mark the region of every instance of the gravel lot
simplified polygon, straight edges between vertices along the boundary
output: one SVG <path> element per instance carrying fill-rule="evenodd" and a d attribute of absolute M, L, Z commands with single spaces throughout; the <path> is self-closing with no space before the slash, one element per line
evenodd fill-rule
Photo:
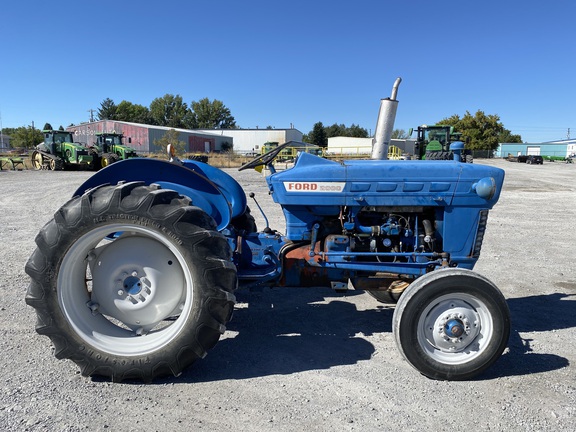
<path fill-rule="evenodd" d="M 35 247 L 33 237 L 90 174 L 85 172 L 0 171 L 0 371 L 0 431 L 42 430 L 191 431 L 296 431 L 445 430 L 576 431 L 576 165 L 553 163 L 536 166 L 496 160 L 479 162 L 504 167 L 507 176 L 501 199 L 490 215 L 482 256 L 475 270 L 494 281 L 507 297 L 512 316 L 512 332 L 508 349 L 490 370 L 472 382 L 439 382 L 426 379 L 404 362 L 395 346 L 391 330 L 392 311 L 364 293 L 336 294 L 326 289 L 273 289 L 257 293 L 239 292 L 237 310 L 225 336 L 208 355 L 181 376 L 147 385 L 129 383 L 117 384 L 81 377 L 72 361 L 56 361 L 49 339 L 34 332 L 35 312 L 23 302 L 29 280 L 23 266 Z M 249 191 L 255 191 L 274 229 L 284 229 L 281 211 L 267 194 L 263 177 L 252 171 L 227 170 Z M 263 219 L 251 204 L 259 228 L 264 226 Z"/>

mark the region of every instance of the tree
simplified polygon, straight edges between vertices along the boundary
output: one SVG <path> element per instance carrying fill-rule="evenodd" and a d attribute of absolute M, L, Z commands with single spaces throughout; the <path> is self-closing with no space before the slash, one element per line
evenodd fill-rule
<path fill-rule="evenodd" d="M 44 140 L 43 132 L 31 126 L 26 127 L 22 126 L 23 127 L 16 128 L 11 135 L 11 145 L 13 148 L 17 148 L 21 147 L 26 148 L 33 148 Z"/>
<path fill-rule="evenodd" d="M 60 125 L 58 130 L 61 131 L 65 131 L 64 127 L 61 125 Z"/>
<path fill-rule="evenodd" d="M 328 143 L 328 137 L 325 129 L 321 121 L 314 124 L 312 131 L 308 135 L 309 142 L 313 144 L 317 145 L 321 147 L 326 147 Z"/>
<path fill-rule="evenodd" d="M 233 150 L 233 144 L 226 141 L 221 143 L 221 152 L 225 153 L 234 151 Z"/>
<path fill-rule="evenodd" d="M 501 143 L 521 143 L 523 142 L 521 136 L 521 135 L 516 134 L 512 134 L 508 129 L 504 129 L 504 131 L 499 134 L 498 138 L 498 142 Z"/>
<path fill-rule="evenodd" d="M 394 129 L 392 132 L 391 139 L 408 139 L 410 136 L 405 130 L 401 129 Z"/>
<path fill-rule="evenodd" d="M 100 108 L 98 110 L 98 120 L 115 120 L 116 111 L 117 107 L 113 100 L 109 98 L 107 98 L 100 104 Z"/>
<path fill-rule="evenodd" d="M 368 131 L 364 128 L 363 128 L 358 125 L 353 124 L 348 128 L 347 129 L 347 136 L 352 137 L 367 138 L 368 136 Z"/>
<path fill-rule="evenodd" d="M 331 137 L 343 136 L 348 137 L 357 137 L 364 138 L 368 137 L 368 131 L 364 128 L 362 128 L 358 125 L 352 124 L 349 128 L 344 124 L 338 124 L 334 123 L 332 126 L 325 127 L 325 131 L 328 138 Z"/>
<path fill-rule="evenodd" d="M 145 124 L 150 124 L 152 120 L 149 109 L 143 105 L 135 104 L 125 100 L 121 101 L 117 107 L 115 116 L 115 120 L 122 121 Z"/>
<path fill-rule="evenodd" d="M 512 135 L 510 131 L 504 128 L 498 115 L 486 115 L 483 111 L 479 110 L 472 116 L 468 110 L 462 118 L 458 115 L 453 115 L 440 121 L 439 124 L 442 124 L 454 126 L 455 131 L 462 133 L 464 138 L 467 139 L 467 148 L 474 150 L 495 150 L 499 147 L 500 137 L 518 138 L 522 143 L 520 135 Z"/>
<path fill-rule="evenodd" d="M 211 101 L 207 98 L 204 98 L 198 101 L 192 101 L 191 106 L 192 115 L 189 121 L 189 127 L 193 128 L 210 129 L 233 129 L 237 128 L 236 122 L 229 109 L 224 105 L 222 101 L 216 100 Z"/>
<path fill-rule="evenodd" d="M 150 105 L 150 115 L 154 122 L 154 124 L 175 128 L 182 128 L 187 127 L 185 120 L 189 114 L 189 110 L 187 104 L 185 103 L 180 95 L 165 94 L 163 97 L 154 99 Z"/>
<path fill-rule="evenodd" d="M 154 145 L 155 145 L 161 148 L 163 153 L 166 154 L 167 152 L 167 147 L 170 143 L 175 149 L 177 154 L 183 154 L 186 150 L 186 142 L 179 140 L 180 133 L 174 129 L 170 129 L 159 139 L 154 139 Z"/>
<path fill-rule="evenodd" d="M 53 128 L 51 124 L 49 123 L 45 123 L 45 124 L 42 130 L 53 130 Z"/>

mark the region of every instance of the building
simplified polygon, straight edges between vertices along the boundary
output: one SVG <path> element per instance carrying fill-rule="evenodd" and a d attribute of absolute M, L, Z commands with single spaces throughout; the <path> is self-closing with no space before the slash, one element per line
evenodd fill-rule
<path fill-rule="evenodd" d="M 567 140 L 563 140 L 540 143 L 501 143 L 496 151 L 495 156 L 505 158 L 510 155 L 514 156 L 523 155 L 531 155 L 552 156 L 565 158 L 571 154 L 576 153 L 576 139 L 571 139 Z"/>
<path fill-rule="evenodd" d="M 303 138 L 303 133 L 298 130 L 293 128 L 287 129 L 195 129 L 194 132 L 205 133 L 228 136 L 233 138 L 234 151 L 238 153 L 260 153 L 262 145 L 268 142 L 275 142 L 282 144 L 291 141 L 301 142 Z"/>
<path fill-rule="evenodd" d="M 373 138 L 343 137 L 330 137 L 328 140 L 328 145 L 326 151 L 329 155 L 345 155 L 351 157 L 358 155 L 365 157 L 369 157 L 372 152 Z M 399 147 L 402 153 L 410 154 L 414 154 L 414 150 L 415 140 L 411 139 L 391 139 L 388 145 Z"/>
<path fill-rule="evenodd" d="M 132 147 L 139 153 L 151 153 L 158 152 L 162 150 L 155 142 L 163 137 L 166 132 L 173 129 L 179 133 L 179 140 L 186 143 L 186 153 L 204 153 L 217 152 L 228 145 L 234 145 L 233 137 L 224 133 L 217 133 L 167 127 L 111 120 L 101 120 L 68 127 L 67 130 L 74 133 L 75 141 L 89 146 L 95 142 L 95 134 L 104 132 L 113 133 L 119 133 L 123 134 L 125 138 L 124 143 Z"/>
<path fill-rule="evenodd" d="M 0 134 L 0 150 L 3 151 L 9 150 L 11 148 L 10 143 L 10 137 L 1 133 Z"/>

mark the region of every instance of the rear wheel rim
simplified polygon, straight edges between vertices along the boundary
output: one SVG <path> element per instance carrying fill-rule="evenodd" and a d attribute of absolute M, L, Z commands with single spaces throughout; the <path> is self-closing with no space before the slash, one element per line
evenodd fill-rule
<path fill-rule="evenodd" d="M 78 239 L 63 258 L 57 282 L 59 304 L 69 323 L 80 338 L 94 348 L 113 355 L 126 356 L 146 355 L 161 349 L 175 339 L 184 328 L 192 309 L 193 291 L 192 277 L 185 259 L 178 249 L 162 235 L 148 228 L 122 224 L 113 224 L 94 229 Z M 135 262 L 147 253 L 149 257 L 146 262 Z M 122 232 L 121 236 L 111 241 L 110 235 Z"/>

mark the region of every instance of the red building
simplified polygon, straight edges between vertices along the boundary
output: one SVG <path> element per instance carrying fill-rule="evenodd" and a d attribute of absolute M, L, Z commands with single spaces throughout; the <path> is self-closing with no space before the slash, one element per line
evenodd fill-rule
<path fill-rule="evenodd" d="M 222 147 L 233 146 L 233 137 L 224 135 L 220 131 L 213 133 L 183 129 L 110 120 L 101 120 L 68 127 L 67 130 L 74 133 L 75 141 L 89 146 L 95 142 L 95 134 L 104 132 L 113 133 L 121 133 L 125 136 L 124 143 L 133 148 L 139 153 L 154 153 L 162 150 L 155 142 L 163 137 L 166 132 L 172 129 L 176 130 L 179 134 L 179 140 L 187 143 L 186 152 L 193 153 L 208 153 L 221 151 Z"/>

